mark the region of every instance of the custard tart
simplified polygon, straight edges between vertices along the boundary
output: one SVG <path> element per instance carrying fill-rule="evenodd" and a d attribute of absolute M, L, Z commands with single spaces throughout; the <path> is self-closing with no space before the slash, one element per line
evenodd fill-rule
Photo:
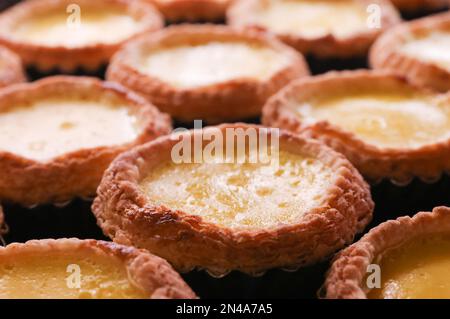
<path fill-rule="evenodd" d="M 8 85 L 27 81 L 26 80 L 26 76 L 22 64 L 21 60 L 16 54 L 4 47 L 0 47 L 0 88 Z"/>
<path fill-rule="evenodd" d="M 386 222 L 374 228 L 359 241 L 337 255 L 328 274 L 324 287 L 324 297 L 337 299 L 450 299 L 450 209 L 446 207 L 439 207 L 430 212 L 422 212 L 412 217 L 404 217 Z"/>
<path fill-rule="evenodd" d="M 231 0 L 146 0 L 153 3 L 162 13 L 167 20 L 173 22 L 182 21 L 203 22 L 208 21 L 212 22 L 224 20 L 226 10 Z"/>
<path fill-rule="evenodd" d="M 120 153 L 135 145 L 147 142 L 163 134 L 169 133 L 171 129 L 169 117 L 161 113 L 148 102 L 117 84 L 86 77 L 55 76 L 31 83 L 14 85 L 0 91 L 0 199 L 14 202 L 28 206 L 47 202 L 60 203 L 67 201 L 77 196 L 86 197 L 93 195 L 104 171 L 112 160 Z"/>
<path fill-rule="evenodd" d="M 392 70 L 407 77 L 415 83 L 431 87 L 444 92 L 450 90 L 450 12 L 416 20 L 399 26 L 384 35 L 376 42 L 371 50 L 370 61 L 373 68 Z"/>
<path fill-rule="evenodd" d="M 450 170 L 450 96 L 412 85 L 402 77 L 390 73 L 363 71 L 334 72 L 301 81 L 297 81 L 272 98 L 266 105 L 263 112 L 263 124 L 286 129 L 320 140 L 346 156 L 369 181 L 374 182 L 387 178 L 400 185 L 409 183 L 413 177 L 418 177 L 425 181 L 432 182 L 440 178 L 441 174 Z"/>
<path fill-rule="evenodd" d="M 166 261 L 145 251 L 108 242 L 92 240 L 64 239 L 57 240 L 33 240 L 22 244 L 16 243 L 0 248 L 0 299 L 127 299 L 196 298 L 194 293 Z"/>
<path fill-rule="evenodd" d="M 80 67 L 89 71 L 98 69 L 102 64 L 106 64 L 114 52 L 118 50 L 122 44 L 142 33 L 147 33 L 163 27 L 163 19 L 154 6 L 147 2 L 139 0 L 132 1 L 122 0 L 76 0 L 29 0 L 15 5 L 0 15 L 0 43 L 10 48 L 20 55 L 26 65 L 30 65 L 41 71 L 56 69 L 63 71 L 73 71 Z"/>
<path fill-rule="evenodd" d="M 204 269 L 214 276 L 223 276 L 233 269 L 257 276 L 269 268 L 279 267 L 293 269 L 320 261 L 353 240 L 355 234 L 361 232 L 372 218 L 373 204 L 368 186 L 356 170 L 344 157 L 321 144 L 286 132 L 244 124 L 225 124 L 220 126 L 182 132 L 161 138 L 125 153 L 116 159 L 106 172 L 97 192 L 92 209 L 103 232 L 117 242 L 143 248 L 166 259 L 179 271 L 189 271 L 195 268 Z M 219 145 L 215 150 L 211 149 L 211 138 Z M 180 161 L 173 155 L 182 152 L 184 160 Z M 219 154 L 205 160 L 207 154 Z M 180 152 L 180 143 L 187 147 Z M 263 146 L 271 144 L 265 152 Z M 261 154 L 271 154 L 267 158 Z M 237 136 L 238 142 L 232 142 Z"/>
<path fill-rule="evenodd" d="M 364 56 L 373 42 L 381 32 L 398 23 L 401 19 L 397 11 L 389 1 L 381 0 L 236 0 L 227 11 L 227 23 L 233 27 L 255 29 L 270 32 L 275 34 L 286 43 L 303 53 L 321 58 L 347 58 Z"/>
<path fill-rule="evenodd" d="M 448 0 L 391 0 L 395 7 L 397 7 L 400 11 L 405 12 L 410 12 L 431 11 L 444 9 L 449 7 L 450 1 Z"/>
<path fill-rule="evenodd" d="M 224 26 L 202 25 L 184 25 L 170 27 L 159 32 L 146 35 L 130 43 L 115 55 L 107 71 L 107 79 L 120 83 L 144 96 L 163 111 L 168 113 L 181 122 L 189 122 L 196 119 L 202 119 L 212 123 L 250 118 L 259 116 L 263 105 L 268 98 L 293 79 L 310 74 L 302 56 L 290 48 L 270 37 L 254 32 L 233 30 Z"/>

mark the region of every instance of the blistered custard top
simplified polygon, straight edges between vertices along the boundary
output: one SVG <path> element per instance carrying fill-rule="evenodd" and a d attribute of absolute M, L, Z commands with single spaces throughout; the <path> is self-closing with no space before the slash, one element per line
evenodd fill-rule
<path fill-rule="evenodd" d="M 147 196 L 150 203 L 156 205 L 163 205 L 173 210 L 180 210 L 188 214 L 201 216 L 204 221 L 216 224 L 223 227 L 259 229 L 296 224 L 308 210 L 321 204 L 324 196 L 332 181 L 335 172 L 318 160 L 281 151 L 279 155 L 279 165 L 274 160 L 269 164 L 258 163 L 230 164 L 215 164 L 211 163 L 195 164 L 175 164 L 169 161 L 150 171 L 148 175 L 140 184 L 141 189 Z"/>
<path fill-rule="evenodd" d="M 339 37 L 345 37 L 361 31 L 367 29 L 367 14 L 364 7 L 354 1 L 304 0 L 270 0 L 264 2 L 258 10 L 252 13 L 252 23 L 263 26 L 276 33 L 289 34 L 296 34 L 313 38 L 325 36 L 329 34 Z"/>
<path fill-rule="evenodd" d="M 161 48 L 150 52 L 147 56 L 143 57 L 139 67 L 142 71 L 178 88 L 190 88 L 210 85 L 236 79 L 251 79 L 264 80 L 269 78 L 289 63 L 286 56 L 270 48 L 249 43 L 237 42 L 221 42 L 213 41 L 195 45 L 180 45 Z"/>
<path fill-rule="evenodd" d="M 54 252 L 36 255 L 26 254 L 0 261 L 0 298 L 18 298 L 45 299 L 49 298 L 62 299 L 89 298 L 102 299 L 121 298 L 146 298 L 150 297 L 130 283 L 125 266 L 115 259 L 106 257 L 94 256 L 88 253 L 84 254 Z"/>
<path fill-rule="evenodd" d="M 411 299 L 434 298 L 432 299 L 450 298 L 450 240 L 449 236 L 440 235 L 429 237 L 421 237 L 388 252 L 383 256 L 380 264 L 381 268 L 381 289 L 372 289 L 369 294 L 369 298 L 380 299 Z"/>
<path fill-rule="evenodd" d="M 450 30 L 446 32 L 442 31 L 431 32 L 425 36 L 415 37 L 406 42 L 401 46 L 400 51 L 405 54 L 413 58 L 421 60 L 421 61 L 434 64 L 443 68 L 450 72 Z"/>
<path fill-rule="evenodd" d="M 111 146 L 125 144 L 134 140 L 139 133 L 136 123 L 136 119 L 125 106 L 109 104 L 99 101 L 50 99 L 37 101 L 29 105 L 17 106 L 0 111 L 0 150 L 10 152 L 33 160 L 44 161 L 72 151 L 103 146 Z"/>
<path fill-rule="evenodd" d="M 298 113 L 308 124 L 320 121 L 327 121 L 343 130 L 354 134 L 367 143 L 384 148 L 417 148 L 427 144 L 439 142 L 450 138 L 450 104 L 440 101 L 429 96 L 411 93 L 388 93 L 379 93 L 374 94 L 366 93 L 356 93 L 320 99 L 316 101 L 306 102 L 295 106 Z"/>
<path fill-rule="evenodd" d="M 81 9 L 79 21 L 74 15 L 69 15 L 63 7 L 59 10 L 51 10 L 45 13 L 40 13 L 23 20 L 16 24 L 12 30 L 12 36 L 17 39 L 24 42 L 48 46 L 65 46 L 74 48 L 98 43 L 109 44 L 119 43 L 145 28 L 143 24 L 122 10 L 111 8 L 106 8 L 102 10 L 87 7 Z"/>

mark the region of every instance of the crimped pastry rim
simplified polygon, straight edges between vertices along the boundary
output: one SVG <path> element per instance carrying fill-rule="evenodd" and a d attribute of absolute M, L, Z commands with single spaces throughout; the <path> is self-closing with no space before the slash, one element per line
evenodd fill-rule
<path fill-rule="evenodd" d="M 226 10 L 232 0 L 147 0 L 152 2 L 162 13 L 167 20 L 172 21 L 192 21 L 192 22 L 205 20 L 212 21 L 224 18 Z"/>
<path fill-rule="evenodd" d="M 206 24 L 201 25 L 183 24 L 182 25 L 170 26 L 150 35 L 144 35 L 130 42 L 114 55 L 107 71 L 106 79 L 118 82 L 145 96 L 162 110 L 171 114 L 175 119 L 186 122 L 200 118 L 206 119 L 209 123 L 230 120 L 235 120 L 234 115 L 239 114 L 236 118 L 259 116 L 254 110 L 247 111 L 238 104 L 237 99 L 244 97 L 247 105 L 257 104 L 260 100 L 264 100 L 283 86 L 295 78 L 309 75 L 309 68 L 303 56 L 294 50 L 280 42 L 273 37 L 249 30 L 235 30 L 225 26 Z M 190 88 L 179 88 L 156 77 L 142 72 L 127 61 L 137 58 L 140 50 L 167 45 L 161 42 L 178 36 L 177 43 L 189 42 L 192 37 L 200 37 L 219 41 L 235 39 L 239 41 L 257 42 L 289 57 L 291 63 L 274 73 L 270 78 L 263 80 L 247 78 L 238 78 L 202 86 Z M 218 107 L 225 102 L 227 109 L 227 115 Z M 230 100 L 235 103 L 226 102 Z"/>
<path fill-rule="evenodd" d="M 131 14 L 137 14 L 142 15 L 141 20 L 148 22 L 146 26 L 142 31 L 137 32 L 127 39 L 114 43 L 91 43 L 83 46 L 75 47 L 69 47 L 64 45 L 50 46 L 44 44 L 32 43 L 23 41 L 16 39 L 5 32 L 0 32 L 0 43 L 14 51 L 20 56 L 26 65 L 31 65 L 40 70 L 47 71 L 55 68 L 71 72 L 80 67 L 87 70 L 94 70 L 99 67 L 104 63 L 107 63 L 110 58 L 123 44 L 140 35 L 149 32 L 162 28 L 164 23 L 161 15 L 152 4 L 143 0 L 136 0 L 132 1 L 124 0 L 97 0 L 94 2 L 87 0 L 79 0 L 76 4 L 81 6 L 80 1 L 85 5 L 91 6 L 95 2 L 94 6 L 98 6 L 98 1 L 100 1 L 126 7 Z M 35 15 L 38 10 L 46 10 L 50 7 L 66 6 L 74 2 L 70 0 L 29 0 L 17 4 L 0 14 L 0 29 L 8 30 L 9 26 L 14 24 L 19 19 L 23 19 L 30 15 Z"/>
<path fill-rule="evenodd" d="M 354 134 L 326 121 L 317 122 L 310 125 L 304 124 L 289 106 L 289 101 L 295 98 L 295 91 L 304 92 L 308 89 L 308 86 L 317 87 L 321 86 L 326 91 L 327 85 L 334 85 L 338 82 L 344 87 L 353 83 L 361 84 L 367 82 L 368 86 L 374 86 L 378 82 L 384 86 L 388 81 L 392 81 L 410 86 L 427 94 L 434 94 L 437 98 L 450 101 L 450 94 L 440 94 L 425 87 L 417 86 L 398 74 L 386 71 L 356 70 L 358 71 L 334 71 L 312 78 L 295 81 L 270 99 L 263 109 L 262 123 L 266 125 L 272 125 L 294 131 L 318 139 L 347 156 L 362 173 L 367 178 L 374 182 L 387 178 L 398 184 L 408 184 L 415 175 L 425 181 L 433 181 L 440 178 L 441 174 L 446 172 L 450 167 L 439 167 L 432 169 L 433 162 L 427 163 L 430 172 L 423 168 L 414 173 L 414 167 L 422 166 L 424 157 L 431 156 L 438 157 L 443 155 L 441 150 L 450 150 L 450 139 L 424 145 L 417 148 L 404 148 L 382 147 L 368 143 Z M 396 167 L 391 167 L 393 161 L 409 166 L 409 171 L 397 176 Z M 378 160 L 377 165 L 373 165 L 372 160 Z M 436 166 L 444 165 L 438 162 Z M 379 172 L 384 170 L 384 174 Z"/>
<path fill-rule="evenodd" d="M 281 33 L 275 34 L 283 41 L 305 54 L 316 56 L 320 58 L 349 58 L 357 56 L 362 56 L 366 54 L 370 46 L 381 32 L 400 22 L 401 18 L 394 6 L 389 1 L 381 0 L 353 0 L 364 6 L 372 4 L 377 4 L 381 6 L 382 18 L 382 28 L 361 32 L 357 32 L 349 36 L 343 37 L 338 37 L 332 34 L 328 34 L 320 37 L 307 37 L 300 34 L 288 33 Z M 227 23 L 233 27 L 255 29 L 270 33 L 270 30 L 261 25 L 251 25 L 246 26 L 245 22 L 250 14 L 261 2 L 258 0 L 235 0 L 230 6 L 227 12 Z"/>
<path fill-rule="evenodd" d="M 19 186 L 23 183 L 28 184 L 32 182 L 39 183 L 41 188 L 59 183 L 64 184 L 70 182 L 65 180 L 68 177 L 58 176 L 62 174 L 68 174 L 73 167 L 83 168 L 87 170 L 86 174 L 91 174 L 100 167 L 96 165 L 103 166 L 106 159 L 118 154 L 135 145 L 141 144 L 171 131 L 171 122 L 170 117 L 158 111 L 155 107 L 139 96 L 116 83 L 102 81 L 96 78 L 76 76 L 66 76 L 62 75 L 44 78 L 35 82 L 12 85 L 0 91 L 0 99 L 2 103 L 0 109 L 13 107 L 15 100 L 22 101 L 51 96 L 51 92 L 55 91 L 60 95 L 62 87 L 70 90 L 73 94 L 79 91 L 80 96 L 93 95 L 115 94 L 110 99 L 123 99 L 125 107 L 131 110 L 140 123 L 139 128 L 140 132 L 135 139 L 121 145 L 103 146 L 88 148 L 81 147 L 80 149 L 68 152 L 44 161 L 29 158 L 4 150 L 0 150 L 0 167 L 4 167 L 2 172 L 4 176 L 10 175 L 15 180 L 14 189 L 11 184 L 7 187 L 1 179 L 0 186 L 3 190 L 0 196 L 7 201 L 16 202 L 28 206 L 32 206 L 45 202 L 64 202 L 76 196 L 54 200 L 31 200 L 32 196 L 26 190 Z M 8 195 L 6 195 L 5 187 L 9 189 Z M 14 194 L 9 193 L 12 189 L 16 190 Z M 46 194 L 53 199 L 54 194 Z M 87 194 L 77 194 L 81 196 L 90 196 Z M 51 175 L 50 179 L 42 176 Z"/>
<path fill-rule="evenodd" d="M 401 217 L 395 220 L 390 220 L 379 225 L 371 230 L 360 240 L 336 255 L 328 272 L 326 280 L 323 287 L 323 293 L 325 298 L 334 299 L 367 299 L 367 294 L 368 290 L 364 288 L 362 282 L 365 278 L 367 266 L 381 256 L 386 250 L 397 247 L 418 236 L 425 235 L 429 235 L 446 232 L 450 232 L 450 208 L 446 207 L 437 207 L 431 212 L 421 212 L 412 217 Z"/>
<path fill-rule="evenodd" d="M 298 223 L 261 229 L 233 229 L 205 221 L 199 216 L 161 206 L 155 206 L 148 204 L 145 194 L 140 190 L 138 184 L 141 177 L 140 169 L 144 166 L 146 154 L 160 154 L 174 143 L 169 136 L 163 137 L 121 155 L 113 162 L 105 173 L 92 206 L 92 210 L 105 234 L 118 242 L 141 246 L 136 238 L 145 234 L 145 229 L 154 231 L 153 236 L 158 237 L 162 243 L 169 241 L 173 238 L 189 238 L 183 245 L 189 248 L 191 236 L 197 236 L 203 248 L 197 260 L 190 260 L 186 255 L 181 262 L 176 260 L 182 252 L 170 252 L 163 257 L 167 259 L 180 271 L 189 271 L 195 268 L 204 269 L 214 275 L 221 276 L 232 270 L 237 270 L 251 274 L 258 274 L 270 268 L 279 267 L 299 267 L 323 260 L 347 242 L 351 242 L 355 234 L 363 231 L 372 218 L 373 204 L 368 186 L 356 170 L 342 155 L 335 152 L 324 145 L 287 132 L 281 131 L 279 140 L 288 143 L 290 151 L 313 154 L 335 169 L 336 175 L 331 184 L 321 205 L 312 209 L 304 214 Z M 312 239 L 315 250 L 309 247 L 311 254 L 296 264 L 290 256 L 283 256 L 286 260 L 271 261 L 266 255 L 268 248 L 274 255 L 278 249 L 297 250 L 303 245 L 294 247 L 297 237 L 307 239 L 309 232 L 313 233 L 324 231 L 323 237 Z M 223 130 L 227 128 L 263 128 L 259 126 L 237 123 L 211 127 Z M 218 248 L 226 252 L 227 258 L 219 262 L 208 260 L 217 253 Z M 158 225 L 169 224 L 172 229 L 158 231 Z M 247 257 L 249 250 L 264 257 L 263 258 Z M 201 131 L 189 131 L 183 134 L 201 134 Z M 191 256 L 195 250 L 195 241 L 192 249 L 188 249 Z M 324 223 L 329 225 L 323 229 Z M 202 256 L 207 250 L 209 254 Z M 220 243 L 216 248 L 214 243 Z"/>
<path fill-rule="evenodd" d="M 0 75 L 0 88 L 8 85 L 13 84 L 24 82 L 27 80 L 24 69 L 22 65 L 22 62 L 19 56 L 10 50 L 3 46 L 0 46 L 0 61 L 3 61 L 4 66 L 1 68 Z"/>
<path fill-rule="evenodd" d="M 381 36 L 374 44 L 371 49 L 369 55 L 369 62 L 373 69 L 390 69 L 405 76 L 421 85 L 429 86 L 444 92 L 450 90 L 450 70 L 430 61 L 426 61 L 411 56 L 398 51 L 399 46 L 409 38 L 412 34 L 425 32 L 442 28 L 448 28 L 450 31 L 450 12 L 446 12 L 429 16 L 423 18 L 400 24 Z"/>
<path fill-rule="evenodd" d="M 0 259 L 7 258 L 9 254 L 32 253 L 42 253 L 52 251 L 64 251 L 69 250 L 73 251 L 77 250 L 81 253 L 85 250 L 93 251 L 96 254 L 118 259 L 125 265 L 129 277 L 129 281 L 131 285 L 149 294 L 149 298 L 164 299 L 171 298 L 176 299 L 180 298 L 187 299 L 196 298 L 195 294 L 179 275 L 172 268 L 166 261 L 143 250 L 139 250 L 133 247 L 129 247 L 110 242 L 94 240 L 90 239 L 82 240 L 75 238 L 32 240 L 23 243 L 13 243 L 4 247 L 0 247 Z"/>

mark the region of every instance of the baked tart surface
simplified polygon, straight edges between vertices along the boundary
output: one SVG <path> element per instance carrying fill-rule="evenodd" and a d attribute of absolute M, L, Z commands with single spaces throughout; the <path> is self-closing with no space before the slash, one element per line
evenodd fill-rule
<path fill-rule="evenodd" d="M 157 8 L 161 11 L 166 19 L 170 21 L 190 21 L 194 22 L 199 21 L 211 21 L 209 22 L 219 21 L 224 19 L 226 10 L 231 1 L 229 0 L 148 0 L 155 4 Z"/>
<path fill-rule="evenodd" d="M 179 121 L 188 122 L 197 119 L 202 119 L 212 122 L 216 122 L 254 117 L 260 114 L 262 106 L 268 97 L 292 80 L 301 76 L 308 75 L 308 68 L 302 56 L 293 50 L 273 39 L 253 32 L 238 31 L 222 26 L 202 25 L 204 26 L 185 25 L 167 28 L 157 33 L 143 37 L 129 44 L 114 57 L 107 73 L 107 78 L 120 83 L 145 96 L 162 110 L 170 114 Z"/>
<path fill-rule="evenodd" d="M 327 298 L 362 298 L 385 299 L 450 299 L 450 282 L 449 277 L 450 255 L 450 209 L 446 207 L 439 207 L 430 212 L 422 212 L 412 217 L 404 217 L 386 222 L 374 228 L 359 241 L 337 255 L 328 274 L 324 287 L 324 293 Z M 375 281 L 375 276 L 380 276 Z"/>
<path fill-rule="evenodd" d="M 309 54 L 323 58 L 346 58 L 365 55 L 372 43 L 380 33 L 400 21 L 398 13 L 389 1 L 344 0 L 332 1 L 328 0 L 237 0 L 230 7 L 227 13 L 228 22 L 231 26 L 247 28 L 254 28 L 274 33 L 285 42 L 305 54 Z M 376 26 L 371 24 L 369 11 L 371 7 L 380 11 L 381 17 Z"/>
<path fill-rule="evenodd" d="M 371 51 L 370 62 L 374 68 L 392 70 L 407 77 L 415 83 L 431 87 L 444 92 L 450 90 L 450 57 L 448 53 L 450 49 L 450 13 L 445 13 L 421 19 L 401 25 L 384 35 L 376 42 Z"/>
<path fill-rule="evenodd" d="M 195 298 L 195 295 L 182 279 L 171 267 L 166 261 L 147 252 L 103 241 L 70 239 L 61 239 L 57 240 L 35 240 L 20 244 L 14 243 L 0 249 L 0 299 L 136 299 L 159 298 Z"/>
<path fill-rule="evenodd" d="M 26 75 L 19 56 L 14 53 L 6 48 L 0 46 L 0 88 L 8 85 L 27 81 L 26 80 Z"/>
<path fill-rule="evenodd" d="M 130 147 L 153 139 L 171 131 L 170 119 L 144 100 L 118 85 L 86 77 L 55 76 L 32 83 L 16 85 L 4 90 L 0 94 L 0 199 L 27 205 L 31 205 L 49 202 L 63 202 L 77 196 L 88 196 L 93 195 L 104 171 L 114 157 Z"/>
<path fill-rule="evenodd" d="M 450 95 L 444 95 L 415 86 L 394 74 L 366 71 L 334 72 L 308 80 L 295 82 L 270 100 L 264 108 L 263 120 L 264 124 L 300 132 L 322 141 L 347 156 L 363 175 L 373 182 L 387 177 L 398 184 L 408 183 L 415 176 L 428 181 L 436 180 L 449 169 L 450 123 Z"/>
<path fill-rule="evenodd" d="M 100 186 L 92 208 L 103 231 L 115 241 L 134 245 L 148 250 L 166 259 L 182 272 L 196 268 L 206 269 L 213 275 L 223 275 L 232 270 L 237 270 L 253 274 L 257 274 L 274 267 L 296 268 L 318 262 L 350 241 L 357 232 L 361 232 L 370 220 L 373 206 L 368 187 L 350 163 L 338 154 L 318 143 L 283 132 L 279 136 L 279 150 L 276 154 L 277 161 L 263 162 L 238 161 L 237 157 L 229 157 L 223 162 L 174 163 L 170 156 L 179 141 L 175 136 L 162 138 L 120 156 L 107 171 Z M 229 130 L 258 130 L 258 134 L 272 131 L 255 126 L 236 124 L 209 128 L 182 133 L 182 137 L 195 140 L 213 132 L 225 132 Z M 249 147 L 244 158 L 254 158 L 257 149 Z"/>
<path fill-rule="evenodd" d="M 124 43 L 140 34 L 152 31 L 163 27 L 163 21 L 160 15 L 152 5 L 144 1 L 104 0 L 91 1 L 87 0 L 81 0 L 74 3 L 69 0 L 32 0 L 15 5 L 0 15 L 0 43 L 12 49 L 21 56 L 25 64 L 30 65 L 44 71 L 56 68 L 66 71 L 73 71 L 79 67 L 89 70 L 94 70 L 106 63 L 115 51 Z"/>

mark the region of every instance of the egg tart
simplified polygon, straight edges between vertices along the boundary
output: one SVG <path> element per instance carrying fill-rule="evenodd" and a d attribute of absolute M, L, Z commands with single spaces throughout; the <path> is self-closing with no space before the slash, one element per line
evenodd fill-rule
<path fill-rule="evenodd" d="M 127 299 L 196 298 L 194 293 L 166 261 L 145 251 L 108 242 L 92 240 L 64 239 L 57 240 L 33 240 L 22 244 L 16 243 L 0 248 L 0 299 Z"/>
<path fill-rule="evenodd" d="M 79 67 L 89 71 L 98 69 L 101 65 L 107 63 L 112 54 L 124 43 L 140 34 L 149 32 L 163 27 L 163 20 L 159 12 L 150 3 L 139 0 L 134 1 L 120 0 L 79 0 L 75 2 L 71 0 L 29 0 L 18 4 L 0 14 L 0 43 L 10 48 L 20 55 L 26 65 L 30 65 L 41 71 L 48 71 L 56 68 L 62 71 L 74 71 Z"/>
<path fill-rule="evenodd" d="M 190 21 L 194 22 L 201 21 L 211 21 L 209 22 L 219 21 L 224 19 L 226 10 L 231 0 L 146 0 L 155 4 L 156 6 L 162 13 L 166 19 L 173 22 L 180 21 Z"/>
<path fill-rule="evenodd" d="M 292 80 L 309 74 L 308 68 L 302 56 L 290 48 L 270 37 L 254 32 L 233 30 L 224 26 L 202 25 L 184 25 L 170 27 L 159 32 L 146 35 L 130 43 L 115 55 L 107 71 L 107 79 L 120 83 L 144 96 L 163 111 L 168 113 L 181 122 L 189 122 L 196 119 L 202 119 L 212 123 L 250 118 L 259 116 L 266 99 Z"/>
<path fill-rule="evenodd" d="M 160 135 L 170 132 L 171 126 L 168 116 L 161 113 L 146 101 L 117 84 L 86 77 L 55 76 L 31 83 L 11 86 L 0 91 L 0 199 L 14 202 L 28 206 L 47 202 L 60 203 L 69 200 L 76 196 L 84 197 L 93 195 L 104 171 L 115 156 L 131 147 L 151 140 Z"/>
<path fill-rule="evenodd" d="M 390 73 L 363 71 L 335 72 L 302 81 L 297 81 L 275 96 L 265 105 L 262 123 L 301 133 L 324 142 L 347 157 L 369 181 L 376 182 L 386 178 L 397 184 L 404 185 L 409 183 L 413 177 L 418 177 L 425 181 L 430 182 L 438 180 L 441 174 L 450 170 L 450 95 L 445 95 L 416 86 L 399 76 Z"/>
<path fill-rule="evenodd" d="M 448 8 L 450 3 L 449 0 L 390 0 L 400 11 L 405 12 L 431 11 L 443 9 Z"/>
<path fill-rule="evenodd" d="M 382 36 L 374 45 L 371 50 L 370 59 L 371 65 L 376 69 L 383 69 L 392 70 L 407 77 L 416 84 L 429 86 L 443 92 L 450 91 L 450 13 L 445 13 L 421 19 L 415 20 L 409 23 L 401 25 Z"/>
<path fill-rule="evenodd" d="M 255 29 L 270 32 L 275 34 L 286 43 L 303 53 L 321 58 L 347 58 L 364 56 L 375 39 L 381 32 L 396 24 L 401 20 L 397 11 L 389 1 L 381 0 L 271 0 L 235 0 L 227 12 L 227 21 L 232 27 Z"/>
<path fill-rule="evenodd" d="M 446 207 L 439 207 L 430 212 L 422 212 L 412 217 L 403 217 L 383 223 L 373 229 L 360 240 L 337 255 L 328 274 L 323 291 L 324 296 L 328 298 L 363 299 L 367 298 L 380 299 L 450 299 L 450 279 L 449 275 L 450 263 L 450 209 Z"/>
<path fill-rule="evenodd" d="M 26 76 L 23 68 L 22 63 L 19 57 L 11 51 L 4 47 L 0 47 L 0 88 L 8 85 L 27 81 L 26 80 Z"/>
<path fill-rule="evenodd" d="M 194 268 L 205 269 L 214 276 L 222 276 L 234 269 L 257 276 L 269 268 L 279 267 L 293 269 L 320 261 L 351 241 L 356 233 L 361 232 L 371 219 L 373 206 L 368 186 L 354 168 L 344 157 L 321 144 L 289 133 L 245 124 L 225 124 L 220 126 L 183 132 L 161 138 L 123 154 L 115 160 L 106 172 L 97 192 L 92 209 L 103 232 L 117 242 L 144 248 L 166 259 L 179 271 L 188 271 Z M 203 156 L 209 152 L 211 137 L 220 145 L 214 152 L 224 148 L 222 159 L 196 160 L 198 155 L 197 147 L 204 148 Z M 257 160 L 263 147 L 269 139 L 271 143 L 269 161 Z M 182 151 L 185 161 L 174 160 L 174 154 L 178 153 L 179 142 L 188 147 Z M 234 135 L 248 140 L 230 144 Z M 277 142 L 278 149 L 272 148 Z"/>

